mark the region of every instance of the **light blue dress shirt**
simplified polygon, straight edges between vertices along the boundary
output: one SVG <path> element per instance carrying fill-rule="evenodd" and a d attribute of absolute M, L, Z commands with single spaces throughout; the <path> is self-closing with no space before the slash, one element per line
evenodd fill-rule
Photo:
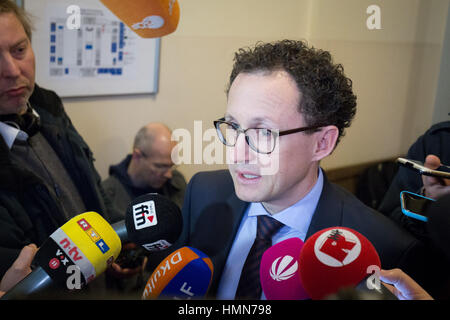
<path fill-rule="evenodd" d="M 13 127 L 5 123 L 0 121 L 0 133 L 9 149 L 11 149 L 13 144 L 16 139 L 20 140 L 25 141 L 28 139 L 28 134 L 23 131 Z"/>
<path fill-rule="evenodd" d="M 0 133 L 9 149 L 11 150 L 12 146 L 13 145 L 15 140 L 17 139 L 21 141 L 26 141 L 29 137 L 27 133 L 19 129 L 0 121 Z M 37 110 L 32 109 L 33 114 L 39 118 L 39 114 L 35 111 Z"/>
<path fill-rule="evenodd" d="M 257 220 L 257 215 L 269 215 L 261 203 L 251 203 L 247 209 L 242 220 L 226 262 L 218 288 L 217 299 L 234 299 L 243 266 L 256 236 Z M 290 238 L 296 237 L 304 241 L 313 215 L 317 206 L 323 187 L 323 176 L 322 171 L 319 167 L 319 174 L 315 185 L 306 196 L 290 207 L 272 216 L 275 219 L 285 224 L 272 238 L 272 245 Z M 261 298 L 265 299 L 264 292 Z"/>

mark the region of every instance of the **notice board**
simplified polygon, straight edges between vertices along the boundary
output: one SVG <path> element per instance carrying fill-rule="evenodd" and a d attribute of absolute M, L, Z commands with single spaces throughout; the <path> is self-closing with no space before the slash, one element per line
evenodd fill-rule
<path fill-rule="evenodd" d="M 32 44 L 36 57 L 36 82 L 40 85 L 55 91 L 62 97 L 154 93 L 158 91 L 160 38 L 152 39 L 141 38 L 122 22 L 107 8 L 98 0 L 24 0 L 24 9 L 31 14 L 34 27 L 32 38 Z M 71 18 L 74 11 L 69 11 L 71 5 L 79 9 L 79 25 L 75 28 L 67 23 Z"/>

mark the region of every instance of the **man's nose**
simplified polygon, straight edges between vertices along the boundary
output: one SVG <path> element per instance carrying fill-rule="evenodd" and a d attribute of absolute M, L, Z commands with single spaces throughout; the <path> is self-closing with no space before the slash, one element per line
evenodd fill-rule
<path fill-rule="evenodd" d="M 168 179 L 171 179 L 173 175 L 173 169 L 172 167 L 170 168 L 165 172 L 164 177 Z"/>
<path fill-rule="evenodd" d="M 250 147 L 248 144 L 246 140 L 245 134 L 242 133 L 238 135 L 238 136 L 234 147 L 229 147 L 229 151 L 231 156 L 231 159 L 232 163 L 249 163 L 250 161 L 252 150 L 251 152 Z"/>
<path fill-rule="evenodd" d="M 9 78 L 15 78 L 19 76 L 21 72 L 18 63 L 18 61 L 8 54 L 1 56 L 0 59 L 0 74 L 2 77 Z"/>

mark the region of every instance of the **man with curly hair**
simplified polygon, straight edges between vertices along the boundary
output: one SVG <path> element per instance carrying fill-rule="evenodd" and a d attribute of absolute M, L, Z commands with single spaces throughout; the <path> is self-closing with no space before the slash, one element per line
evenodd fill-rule
<path fill-rule="evenodd" d="M 229 170 L 197 173 L 191 180 L 187 189 L 183 209 L 184 229 L 181 241 L 206 253 L 213 260 L 214 274 L 209 295 L 221 299 L 257 299 L 264 298 L 259 279 L 259 265 L 262 254 L 269 246 L 289 238 L 297 237 L 304 241 L 318 230 L 334 226 L 343 226 L 352 228 L 366 236 L 377 249 L 384 269 L 401 268 L 418 281 L 421 279 L 415 261 L 422 256 L 422 247 L 419 242 L 382 215 L 367 207 L 345 190 L 329 182 L 320 166 L 320 161 L 331 154 L 355 115 L 356 109 L 356 97 L 353 93 L 351 80 L 345 76 L 342 65 L 334 63 L 329 52 L 310 47 L 303 41 L 284 40 L 272 43 L 259 43 L 253 48 L 241 49 L 236 53 L 227 91 L 227 107 L 224 117 L 214 122 L 220 140 L 226 145 Z"/>

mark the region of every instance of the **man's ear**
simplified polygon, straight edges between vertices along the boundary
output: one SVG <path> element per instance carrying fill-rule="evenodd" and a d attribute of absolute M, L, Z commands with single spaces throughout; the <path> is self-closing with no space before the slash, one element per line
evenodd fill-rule
<path fill-rule="evenodd" d="M 316 146 L 314 160 L 319 161 L 331 154 L 335 147 L 339 135 L 339 131 L 336 126 L 330 125 L 322 128 L 319 132 L 315 133 L 316 137 Z"/>
<path fill-rule="evenodd" d="M 143 158 L 143 154 L 141 150 L 136 148 L 134 148 L 132 154 L 132 159 L 137 160 L 139 160 Z"/>

